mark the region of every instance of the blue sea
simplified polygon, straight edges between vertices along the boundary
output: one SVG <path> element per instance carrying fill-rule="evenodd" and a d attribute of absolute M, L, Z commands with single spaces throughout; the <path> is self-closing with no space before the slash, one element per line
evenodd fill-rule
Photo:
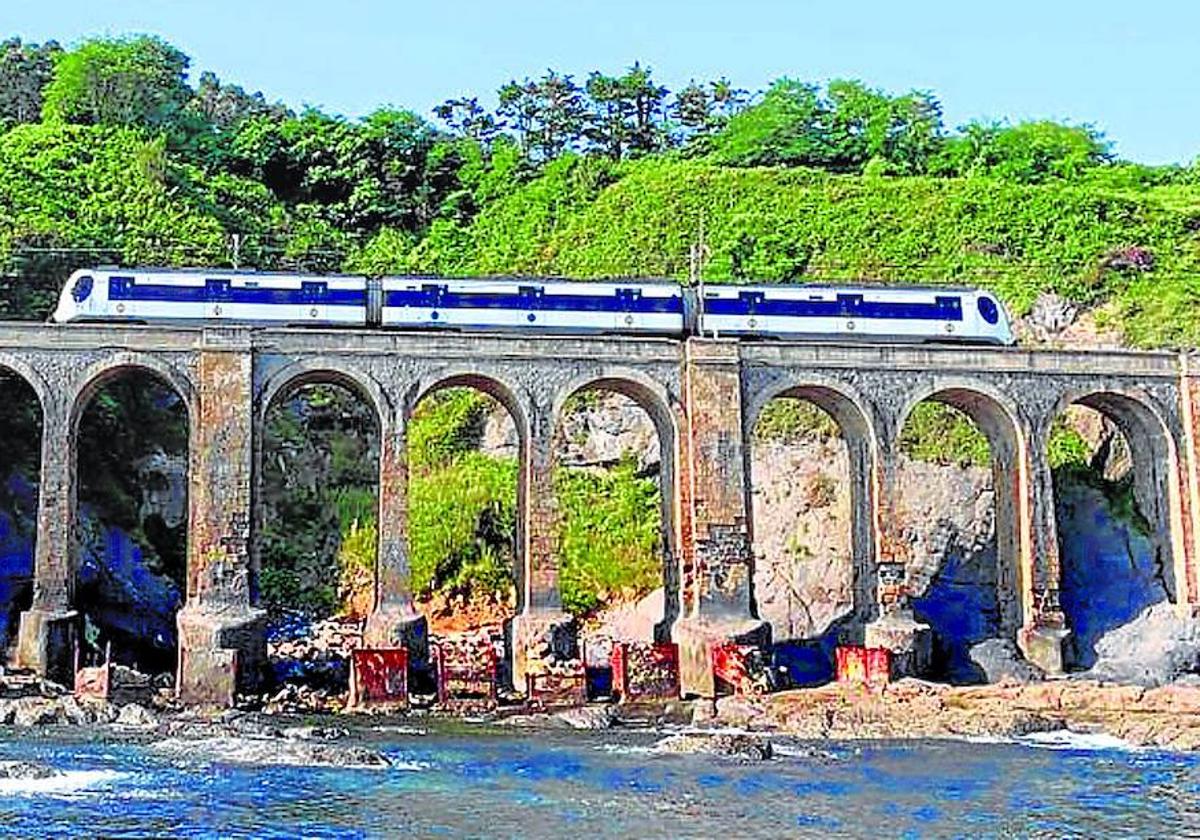
<path fill-rule="evenodd" d="M 500 838 L 785 837 L 1200 837 L 1200 757 L 1125 748 L 1107 740 L 1065 735 L 1024 742 L 901 742 L 809 745 L 778 739 L 778 755 L 768 762 L 746 763 L 708 756 L 653 753 L 650 747 L 662 732 L 617 730 L 591 733 L 554 733 L 463 728 L 417 730 L 383 726 L 358 732 L 348 742 L 381 748 L 394 762 L 387 770 L 239 766 L 196 757 L 168 757 L 143 744 L 76 733 L 26 735 L 0 734 L 0 760 L 41 761 L 65 772 L 44 780 L 0 780 L 0 835 L 20 837 L 496 837 Z"/>

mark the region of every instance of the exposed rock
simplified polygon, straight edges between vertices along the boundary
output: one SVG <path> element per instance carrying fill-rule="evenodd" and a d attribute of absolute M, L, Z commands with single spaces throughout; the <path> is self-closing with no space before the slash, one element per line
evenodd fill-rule
<path fill-rule="evenodd" d="M 557 712 L 554 717 L 574 729 L 585 730 L 598 730 L 610 728 L 615 721 L 616 716 L 611 706 L 584 706 Z"/>
<path fill-rule="evenodd" d="M 24 761 L 0 761 L 0 779 L 46 779 L 64 775 L 61 771 L 47 765 Z"/>
<path fill-rule="evenodd" d="M 26 728 L 57 723 L 61 709 L 59 702 L 53 699 L 37 697 L 23 697 L 10 702 L 13 710 L 12 722 L 14 726 Z"/>
<path fill-rule="evenodd" d="M 719 734 L 684 734 L 668 736 L 657 742 L 654 746 L 655 751 L 665 753 L 718 755 L 748 761 L 762 761 L 770 759 L 773 755 L 772 743 L 764 738 L 750 735 L 717 733 Z"/>
<path fill-rule="evenodd" d="M 1017 647 L 1010 639 L 992 638 L 974 645 L 970 649 L 970 660 L 982 670 L 988 683 L 1013 682 L 1022 684 L 1042 680 L 1044 676 L 1040 669 L 1025 660 Z"/>
<path fill-rule="evenodd" d="M 93 716 L 89 713 L 89 709 L 83 705 L 73 696 L 66 696 L 59 701 L 61 711 L 61 715 L 65 722 L 77 726 L 90 725 L 93 721 Z"/>
<path fill-rule="evenodd" d="M 193 740 L 178 738 L 168 738 L 152 743 L 150 748 L 168 755 L 192 759 L 196 758 L 241 764 L 264 765 L 318 766 L 349 768 L 386 768 L 392 763 L 380 752 L 360 746 L 347 746 L 299 740 L 262 739 L 243 737 L 217 736 Z"/>
<path fill-rule="evenodd" d="M 130 703 L 122 706 L 114 723 L 118 726 L 143 729 L 152 728 L 158 726 L 158 720 L 154 713 L 137 703 Z"/>
<path fill-rule="evenodd" d="M 1097 660 L 1086 676 L 1090 678 L 1152 687 L 1170 683 L 1186 673 L 1196 671 L 1200 665 L 1200 622 L 1179 615 L 1172 603 L 1162 602 L 1148 608 L 1134 620 L 1106 634 L 1096 645 Z"/>
<path fill-rule="evenodd" d="M 660 460 L 659 443 L 657 432 L 649 416 L 634 400 L 621 394 L 608 391 L 595 391 L 584 395 L 572 410 L 564 411 L 560 428 L 562 449 L 561 462 L 564 466 L 585 467 L 610 467 L 631 455 L 636 458 L 639 472 L 646 473 L 657 472 Z"/>
<path fill-rule="evenodd" d="M 1050 334 L 1060 333 L 1075 322 L 1079 313 L 1078 305 L 1054 293 L 1042 293 L 1035 301 L 1027 319 L 1030 326 Z"/>

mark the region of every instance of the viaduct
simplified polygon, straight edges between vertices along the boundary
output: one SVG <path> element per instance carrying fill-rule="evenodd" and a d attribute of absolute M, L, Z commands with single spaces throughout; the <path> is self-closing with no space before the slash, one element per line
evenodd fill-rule
<path fill-rule="evenodd" d="M 1047 442 L 1054 419 L 1073 402 L 1093 407 L 1115 421 L 1131 445 L 1137 503 L 1153 529 L 1173 603 L 1190 615 L 1200 599 L 1200 451 L 1197 447 L 1200 378 L 1186 356 L 1160 353 L 1031 351 L 1007 348 L 734 342 L 714 339 L 689 340 L 214 328 L 172 328 L 3 324 L 0 328 L 0 366 L 27 380 L 41 403 L 43 423 L 33 603 L 21 616 L 15 663 L 51 675 L 69 673 L 77 621 L 72 598 L 77 560 L 76 453 L 78 423 L 89 398 L 110 378 L 132 368 L 156 374 L 182 395 L 189 416 L 189 529 L 186 603 L 178 615 L 180 647 L 178 689 L 184 701 L 203 701 L 255 687 L 265 664 L 264 613 L 256 601 L 256 501 L 264 418 L 271 403 L 306 383 L 337 382 L 363 395 L 377 412 L 381 433 L 375 606 L 365 639 L 371 646 L 423 646 L 426 624 L 413 605 L 407 556 L 406 425 L 420 398 L 438 389 L 465 385 L 482 389 L 508 408 L 519 433 L 518 614 L 513 624 L 514 677 L 523 682 L 524 644 L 563 622 L 554 539 L 553 432 L 562 405 L 577 390 L 600 386 L 626 394 L 646 409 L 660 435 L 667 604 L 662 629 L 680 644 L 685 691 L 712 693 L 707 647 L 714 639 L 765 640 L 770 629 L 754 615 L 748 444 L 758 414 L 771 399 L 785 394 L 809 399 L 835 418 L 849 447 L 852 481 L 853 635 L 919 658 L 922 629 L 904 609 L 905 571 L 912 549 L 897 511 L 898 436 L 911 409 L 926 398 L 946 403 L 971 416 L 990 441 L 995 479 L 1000 626 L 1029 660 L 1051 673 L 1063 670 L 1063 642 L 1070 631 L 1059 603 L 1060 566 Z"/>

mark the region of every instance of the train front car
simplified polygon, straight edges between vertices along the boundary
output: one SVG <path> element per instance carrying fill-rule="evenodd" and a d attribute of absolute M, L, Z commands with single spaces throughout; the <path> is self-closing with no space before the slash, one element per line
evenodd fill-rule
<path fill-rule="evenodd" d="M 235 323 L 292 326 L 365 326 L 366 283 L 362 277 L 307 277 L 283 274 L 211 271 L 94 269 L 74 273 L 66 285 L 52 319 L 57 322 L 102 321 L 153 324 L 188 324 Z"/>
<path fill-rule="evenodd" d="M 90 320 L 104 320 L 107 307 L 107 285 L 106 278 L 102 276 L 97 280 L 98 271 L 83 269 L 75 272 L 70 276 L 62 290 L 56 307 L 49 320 L 54 323 L 67 323 Z"/>
<path fill-rule="evenodd" d="M 775 286 L 709 286 L 705 291 L 699 328 L 704 334 L 717 335 L 853 341 L 982 343 L 1010 345 L 1015 342 L 1005 310 L 990 293 L 948 288 L 846 287 L 779 285 Z"/>
<path fill-rule="evenodd" d="M 390 277 L 383 280 L 382 326 L 405 329 L 446 329 L 466 331 L 511 331 L 566 334 L 576 333 L 609 334 L 682 335 L 684 331 L 683 290 L 677 284 L 661 282 L 585 282 L 529 279 L 469 279 Z"/>

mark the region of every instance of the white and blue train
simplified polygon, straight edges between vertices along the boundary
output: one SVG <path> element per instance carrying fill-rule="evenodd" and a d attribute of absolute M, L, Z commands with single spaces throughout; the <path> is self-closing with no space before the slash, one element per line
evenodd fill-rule
<path fill-rule="evenodd" d="M 670 282 L 629 280 L 586 282 L 531 278 L 468 279 L 403 276 L 390 277 L 324 276 L 214 270 L 87 269 L 75 272 L 64 286 L 52 322 L 125 322 L 151 324 L 237 323 L 259 325 L 542 332 L 681 336 L 695 334 L 738 337 L 1014 344 L 1009 318 L 1000 302 L 986 291 L 943 287 L 772 285 L 707 285 L 702 291 Z"/>

